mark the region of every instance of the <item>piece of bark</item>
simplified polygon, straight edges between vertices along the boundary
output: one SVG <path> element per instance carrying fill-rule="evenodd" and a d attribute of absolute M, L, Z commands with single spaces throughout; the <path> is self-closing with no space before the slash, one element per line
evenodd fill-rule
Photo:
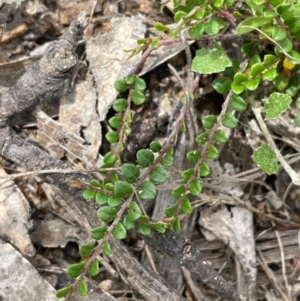
<path fill-rule="evenodd" d="M 167 229 L 165 233 L 162 234 L 156 231 L 151 231 L 151 234 L 146 236 L 139 233 L 137 228 L 135 228 L 135 234 L 144 239 L 146 243 L 157 248 L 161 252 L 171 257 L 177 261 L 183 266 L 190 271 L 193 277 L 197 280 L 205 284 L 220 296 L 222 297 L 222 300 L 235 301 L 241 301 L 240 297 L 234 288 L 221 276 L 212 268 L 208 266 L 208 264 L 203 258 L 201 253 L 194 244 L 190 242 L 183 236 Z"/>

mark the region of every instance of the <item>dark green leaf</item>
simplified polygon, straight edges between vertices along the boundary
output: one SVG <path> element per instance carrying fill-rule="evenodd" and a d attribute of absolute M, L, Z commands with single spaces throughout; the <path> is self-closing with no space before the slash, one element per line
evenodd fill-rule
<path fill-rule="evenodd" d="M 160 151 L 162 148 L 161 144 L 157 141 L 152 141 L 150 144 L 150 148 L 152 151 L 152 152 L 156 153 Z"/>
<path fill-rule="evenodd" d="M 98 240 L 102 239 L 104 236 L 107 230 L 107 227 L 103 226 L 98 226 L 100 227 L 97 227 L 91 230 L 90 234 L 93 239 Z"/>
<path fill-rule="evenodd" d="M 185 191 L 185 186 L 182 184 L 176 187 L 172 190 L 172 194 L 175 199 L 179 199 L 184 195 Z"/>
<path fill-rule="evenodd" d="M 143 167 L 148 167 L 154 160 L 154 154 L 150 150 L 142 149 L 138 151 L 136 156 L 137 158 L 138 163 Z"/>
<path fill-rule="evenodd" d="M 128 164 L 126 163 L 121 167 L 121 171 L 123 175 L 125 180 L 129 183 L 135 183 L 138 178 L 140 175 L 140 171 L 138 167 L 132 164 Z"/>
<path fill-rule="evenodd" d="M 156 190 L 155 186 L 152 182 L 148 181 L 143 181 L 141 184 L 140 188 L 138 192 L 140 198 L 146 200 L 151 200 L 155 198 L 156 194 Z"/>
<path fill-rule="evenodd" d="M 118 240 L 125 239 L 127 235 L 127 232 L 124 226 L 121 222 L 118 222 L 114 229 L 112 233 L 113 237 Z"/>
<path fill-rule="evenodd" d="M 120 197 L 124 197 L 133 193 L 133 189 L 131 185 L 126 182 L 122 181 L 117 181 L 114 186 L 114 191 L 115 195 Z"/>
<path fill-rule="evenodd" d="M 95 276 L 98 275 L 99 271 L 99 260 L 96 258 L 95 258 L 89 270 L 89 272 L 91 276 Z"/>
<path fill-rule="evenodd" d="M 81 273 L 84 267 L 84 262 L 80 262 L 80 263 L 73 264 L 68 267 L 66 273 L 67 271 L 68 276 L 71 278 L 77 278 Z"/>
<path fill-rule="evenodd" d="M 91 244 L 84 244 L 79 246 L 79 252 L 82 257 L 87 257 L 95 247 L 95 244 L 93 243 L 89 243 Z"/>
<path fill-rule="evenodd" d="M 155 166 L 150 175 L 150 179 L 155 182 L 163 183 L 167 181 L 169 177 L 169 175 L 168 171 L 161 166 Z"/>
<path fill-rule="evenodd" d="M 97 212 L 98 218 L 104 222 L 108 222 L 108 223 L 113 221 L 117 213 L 117 209 L 114 207 L 108 206 L 104 206 L 100 208 L 99 208 Z"/>
<path fill-rule="evenodd" d="M 231 84 L 231 80 L 227 78 L 221 77 L 219 77 L 215 79 L 212 84 L 213 88 L 219 93 L 222 94 L 226 94 L 230 90 Z"/>

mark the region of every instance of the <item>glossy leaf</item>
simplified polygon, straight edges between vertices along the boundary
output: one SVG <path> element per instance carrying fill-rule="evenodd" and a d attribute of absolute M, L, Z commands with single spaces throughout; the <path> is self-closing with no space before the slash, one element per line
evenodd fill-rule
<path fill-rule="evenodd" d="M 202 145 L 206 143 L 208 139 L 209 135 L 207 132 L 205 132 L 196 137 L 196 139 L 195 139 L 198 144 Z"/>
<path fill-rule="evenodd" d="M 207 155 L 208 159 L 217 159 L 219 156 L 219 152 L 217 148 L 212 144 L 210 144 L 208 148 Z"/>

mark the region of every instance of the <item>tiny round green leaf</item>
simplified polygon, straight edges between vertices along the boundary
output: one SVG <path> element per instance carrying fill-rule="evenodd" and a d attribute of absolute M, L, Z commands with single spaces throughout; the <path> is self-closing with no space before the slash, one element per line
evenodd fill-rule
<path fill-rule="evenodd" d="M 127 232 L 124 226 L 121 222 L 118 222 L 114 229 L 112 233 L 113 237 L 118 240 L 125 239 L 127 235 Z"/>
<path fill-rule="evenodd" d="M 108 132 L 105 136 L 105 137 L 109 143 L 115 143 L 119 140 L 119 136 L 118 132 L 114 131 L 112 131 Z"/>
<path fill-rule="evenodd" d="M 222 120 L 223 127 L 224 126 L 228 128 L 236 128 L 238 124 L 238 120 L 231 114 L 232 113 L 226 112 Z"/>
<path fill-rule="evenodd" d="M 77 278 L 81 273 L 84 267 L 84 262 L 80 262 L 80 263 L 73 264 L 68 267 L 66 273 L 67 271 L 68 276 L 71 278 Z"/>
<path fill-rule="evenodd" d="M 113 108 L 116 112 L 121 113 L 125 111 L 127 104 L 127 100 L 124 98 L 120 98 L 116 100 L 113 105 Z"/>
<path fill-rule="evenodd" d="M 135 87 L 134 87 L 136 90 L 143 91 L 146 89 L 146 84 L 144 80 L 138 77 L 136 77 L 135 82 Z"/>
<path fill-rule="evenodd" d="M 122 117 L 120 116 L 115 116 L 111 117 L 108 121 L 111 126 L 111 127 L 116 128 L 117 128 L 121 127 L 123 120 L 122 122 Z"/>
<path fill-rule="evenodd" d="M 98 240 L 102 239 L 105 234 L 107 230 L 107 227 L 103 226 L 98 226 L 100 227 L 97 227 L 91 230 L 90 234 L 93 239 Z"/>
<path fill-rule="evenodd" d="M 217 120 L 217 117 L 214 115 L 206 115 L 206 116 L 202 118 L 202 123 L 205 128 L 210 129 L 213 127 Z"/>
<path fill-rule="evenodd" d="M 138 151 L 136 156 L 137 158 L 137 160 L 140 166 L 144 167 L 148 167 L 154 160 L 154 155 L 152 151 L 144 149 L 142 149 Z"/>
<path fill-rule="evenodd" d="M 161 166 L 155 166 L 153 170 L 150 175 L 150 179 L 155 182 L 163 183 L 167 181 L 169 177 L 169 175 L 168 171 Z"/>
<path fill-rule="evenodd" d="M 118 197 L 114 195 L 110 195 L 112 196 L 109 196 L 108 201 L 108 205 L 114 207 L 120 206 L 119 205 L 123 202 L 121 197 Z"/>
<path fill-rule="evenodd" d="M 124 181 L 116 181 L 115 185 L 114 186 L 114 190 L 115 196 L 122 197 L 124 197 L 133 193 L 133 189 L 131 185 Z"/>
<path fill-rule="evenodd" d="M 79 246 L 79 252 L 82 257 L 87 257 L 95 247 L 95 244 L 91 243 L 89 244 L 84 244 Z"/>
<path fill-rule="evenodd" d="M 206 177 L 210 175 L 211 171 L 210 167 L 203 161 L 202 163 L 201 161 L 200 170 L 200 176 L 202 177 Z"/>
<path fill-rule="evenodd" d="M 159 152 L 162 148 L 161 144 L 157 141 L 152 141 L 150 144 L 150 149 L 155 153 Z"/>
<path fill-rule="evenodd" d="M 114 86 L 115 88 L 119 93 L 124 92 L 128 89 L 128 85 L 125 80 L 126 79 L 119 79 L 115 81 Z"/>
<path fill-rule="evenodd" d="M 175 212 L 177 209 L 177 204 L 176 204 L 174 205 L 173 205 L 169 207 L 165 210 L 165 213 L 166 217 L 170 217 L 174 216 Z"/>
<path fill-rule="evenodd" d="M 155 186 L 152 182 L 148 181 L 143 181 L 141 184 L 140 188 L 138 192 L 140 198 L 146 200 L 151 200 L 155 198 L 156 194 L 156 190 Z"/>
<path fill-rule="evenodd" d="M 186 196 L 183 200 L 181 207 L 181 209 L 183 213 L 188 214 L 192 212 L 192 207 L 190 202 L 188 198 Z"/>
<path fill-rule="evenodd" d="M 113 221 L 114 220 L 117 213 L 117 209 L 114 207 L 108 206 L 104 206 L 100 208 L 99 208 L 97 212 L 98 218 L 104 222 L 108 222 L 108 223 Z"/>
<path fill-rule="evenodd" d="M 201 154 L 200 150 L 194 150 L 187 153 L 187 160 L 191 163 L 196 163 L 198 160 Z"/>
<path fill-rule="evenodd" d="M 138 178 L 140 175 L 140 171 L 138 167 L 136 165 L 132 164 L 126 164 L 126 163 L 121 167 L 121 171 L 124 178 L 128 183 L 135 183 Z"/>
<path fill-rule="evenodd" d="M 173 222 L 172 227 L 173 225 L 173 230 L 176 232 L 180 232 L 181 230 L 180 220 L 178 216 L 173 220 Z"/>
<path fill-rule="evenodd" d="M 224 131 L 220 129 L 218 129 L 215 134 L 215 138 L 218 143 L 225 143 L 228 139 Z"/>
<path fill-rule="evenodd" d="M 172 190 L 172 195 L 175 199 L 179 199 L 184 195 L 185 191 L 185 186 L 182 184 L 176 187 Z"/>
<path fill-rule="evenodd" d="M 234 110 L 242 112 L 243 111 L 247 108 L 247 104 L 244 100 L 244 99 L 239 96 L 235 94 L 233 94 L 230 102 L 230 105 Z"/>
<path fill-rule="evenodd" d="M 95 258 L 89 270 L 89 272 L 91 276 L 95 276 L 98 275 L 99 271 L 99 260 L 96 258 Z"/>
<path fill-rule="evenodd" d="M 139 105 L 143 104 L 145 102 L 146 98 L 144 94 L 140 91 L 136 89 L 135 88 L 132 92 L 132 99 L 134 104 Z"/>
<path fill-rule="evenodd" d="M 106 240 L 105 239 L 103 246 L 103 250 L 102 248 L 103 255 L 108 256 L 112 253 L 112 252 L 109 242 Z"/>
<path fill-rule="evenodd" d="M 83 198 L 86 199 L 90 199 L 95 197 L 97 192 L 95 190 L 91 189 L 85 189 L 83 193 Z"/>
<path fill-rule="evenodd" d="M 193 179 L 190 185 L 190 192 L 191 194 L 196 196 L 200 194 L 202 190 L 202 187 L 200 183 L 199 179 L 195 178 L 196 179 Z"/>
<path fill-rule="evenodd" d="M 206 143 L 208 139 L 209 135 L 207 132 L 205 132 L 201 134 L 195 139 L 198 144 L 202 145 Z"/>

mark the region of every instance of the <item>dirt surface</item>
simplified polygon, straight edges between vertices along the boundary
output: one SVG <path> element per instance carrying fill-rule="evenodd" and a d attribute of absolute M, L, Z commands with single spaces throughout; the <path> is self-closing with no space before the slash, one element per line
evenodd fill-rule
<path fill-rule="evenodd" d="M 155 34 L 149 29 L 155 20 L 169 25 L 174 21 L 169 7 L 160 12 L 160 2 L 147 0 L 112 1 L 62 1 L 25 1 L 21 4 L 0 4 L 0 12 L 7 20 L 0 25 L 0 93 L 4 95 L 11 93 L 10 110 L 4 109 L 6 99 L 1 102 L 0 123 L 17 136 L 6 135 L 19 145 L 18 156 L 5 153 L 6 141 L 1 141 L 2 156 L 0 160 L 0 242 L 3 246 L 0 256 L 0 270 L 4 276 L 0 276 L 0 300 L 56 300 L 55 291 L 72 283 L 66 274 L 67 265 L 81 261 L 78 246 L 92 240 L 85 234 L 98 223 L 89 214 L 98 209 L 90 201 L 88 210 L 84 204 L 70 208 L 66 199 L 81 198 L 82 188 L 70 186 L 69 180 L 89 180 L 89 176 L 101 179 L 102 175 L 94 172 L 103 164 L 103 156 L 114 147 L 107 142 L 105 135 L 111 128 L 107 120 L 115 114 L 111 107 L 118 94 L 113 88 L 114 81 L 128 74 L 138 61 L 142 54 L 129 58 L 124 49 L 135 48 L 136 39 Z M 212 174 L 203 180 L 203 193 L 193 199 L 193 214 L 182 217 L 183 234 L 201 254 L 196 258 L 201 258 L 241 294 L 247 297 L 241 300 L 300 300 L 299 268 L 294 263 L 295 257 L 299 256 L 298 230 L 300 225 L 300 188 L 292 184 L 283 168 L 277 176 L 268 176 L 257 168 L 251 159 L 253 150 L 263 138 L 252 110 L 248 109 L 239 116 L 239 126 L 227 132 L 229 139 L 225 146 L 221 147 L 219 159 L 209 162 Z M 155 284 L 158 296 L 153 296 L 153 300 L 219 300 L 214 290 L 192 277 L 187 267 L 182 268 L 179 262 L 152 247 L 150 242 L 133 234 L 114 247 L 117 253 L 110 257 L 99 257 L 101 273 L 87 281 L 92 291 L 89 296 L 81 299 L 75 296 L 70 300 L 151 300 L 146 283 L 139 283 L 139 278 L 155 279 L 155 272 L 161 276 Z M 140 73 L 147 85 L 145 105 L 134 106 L 133 129 L 126 142 L 123 162 L 134 162 L 136 153 L 140 148 L 147 148 L 152 140 L 162 141 L 169 133 L 170 125 L 180 111 L 181 85 L 166 64 L 174 66 L 183 80 L 187 78 L 188 65 L 183 44 L 179 43 L 148 58 Z M 299 170 L 299 129 L 288 121 L 296 113 L 291 109 L 275 122 L 269 121 L 268 126 L 289 163 L 295 170 Z M 201 76 L 195 95 L 196 130 L 202 130 L 201 118 L 208 114 L 220 114 L 224 100 L 223 96 L 214 91 L 211 84 L 215 76 Z M 50 42 L 56 42 L 82 11 L 87 11 L 89 24 L 83 33 L 84 24 L 77 24 L 78 36 L 65 36 L 64 59 L 56 63 L 61 69 L 58 75 L 52 70 L 36 69 Z M 159 197 L 144 204 L 145 211 L 156 220 L 161 220 L 170 193 L 178 179 L 178 171 L 186 169 L 185 156 L 191 142 L 188 135 L 181 142 L 186 148 L 177 152 L 172 176 L 168 183 L 159 187 Z M 18 101 L 24 95 L 11 89 L 28 69 L 31 77 L 35 77 L 34 86 L 36 93 L 31 103 L 22 104 Z M 53 72 L 57 81 L 54 89 L 44 102 L 38 95 L 44 81 L 42 73 Z M 227 52 L 239 56 L 238 48 L 225 41 L 223 45 Z M 204 46 L 202 41 L 189 45 L 192 53 Z M 57 178 L 38 172 L 57 168 Z M 170 288 L 168 297 L 158 297 L 164 287 Z M 19 288 L 20 293 L 4 288 L 12 283 Z M 63 68 L 71 69 L 75 72 L 66 79 Z M 10 257 L 17 264 L 9 266 L 3 264 Z M 21 90 L 32 84 L 23 80 Z M 69 169 L 83 171 L 70 176 Z M 33 172 L 17 177 L 12 175 L 27 171 Z M 27 147 L 27 143 L 36 147 L 34 153 Z M 32 278 L 30 285 L 19 279 Z M 39 157 L 40 152 L 47 153 L 47 157 Z"/>

